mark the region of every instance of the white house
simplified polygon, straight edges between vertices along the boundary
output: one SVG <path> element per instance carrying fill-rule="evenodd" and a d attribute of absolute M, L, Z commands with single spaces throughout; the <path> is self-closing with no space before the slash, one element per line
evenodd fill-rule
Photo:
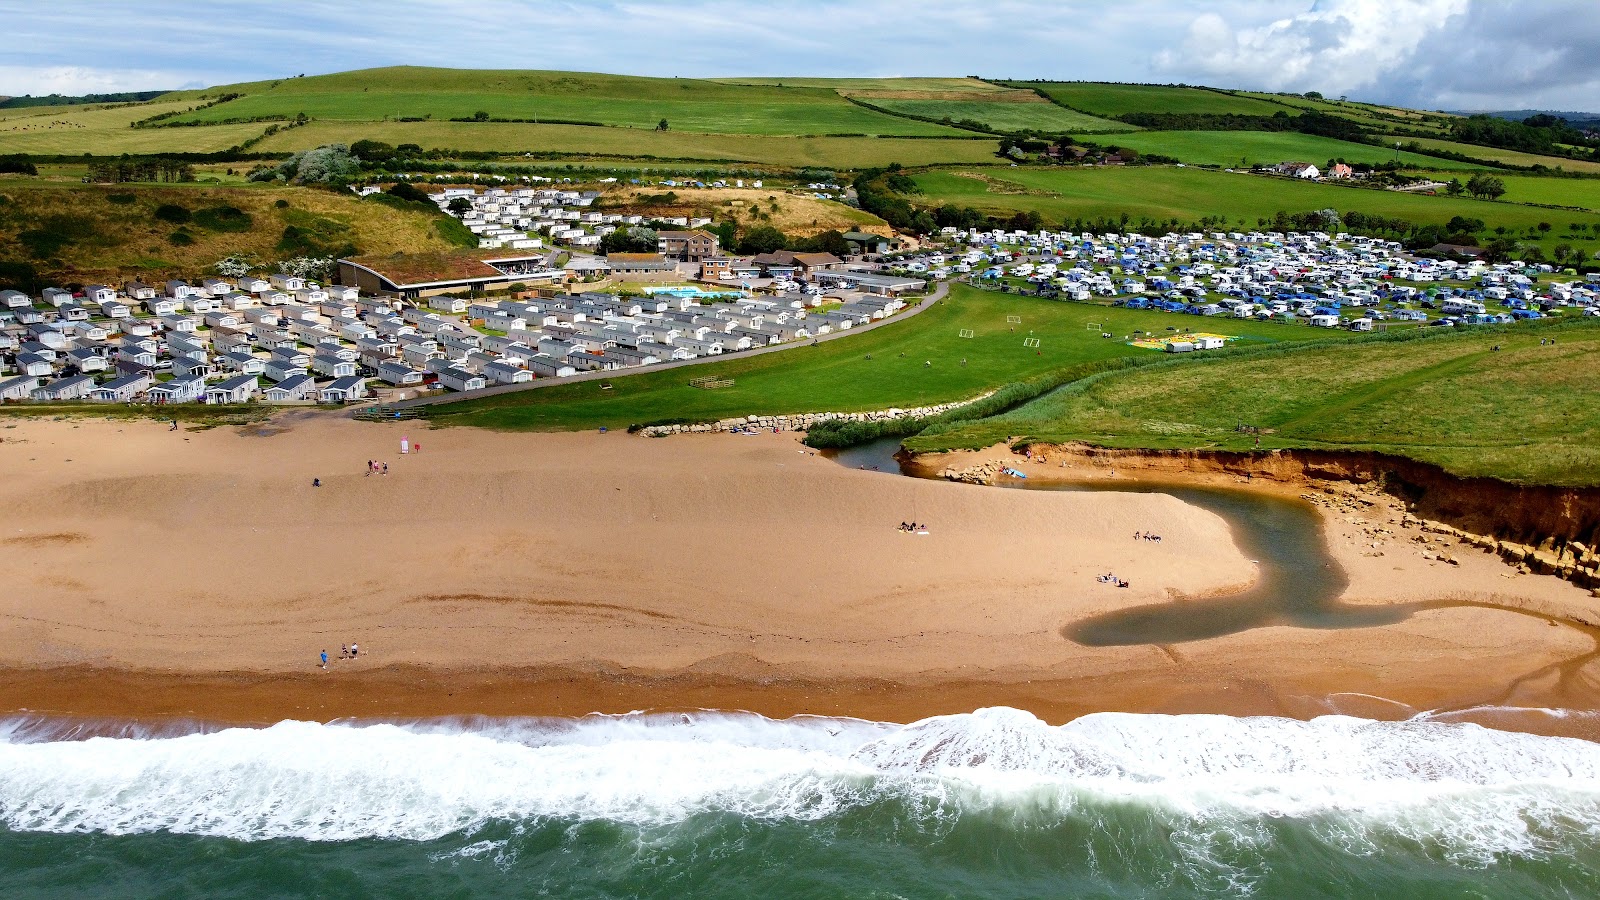
<path fill-rule="evenodd" d="M 234 404 L 247 402 L 259 394 L 259 383 L 255 375 L 239 375 L 206 388 L 207 403 L 225 403 Z"/>
<path fill-rule="evenodd" d="M 382 362 L 377 367 L 378 377 L 383 381 L 392 385 L 399 386 L 419 385 L 424 381 L 424 374 L 403 363 L 391 360 Z"/>
<path fill-rule="evenodd" d="M 289 402 L 309 399 L 315 390 L 315 383 L 310 377 L 304 374 L 295 374 L 278 383 L 267 388 L 264 394 L 264 399 L 269 402 Z"/>
<path fill-rule="evenodd" d="M 123 402 L 130 401 L 143 392 L 147 391 L 154 382 L 148 374 L 141 373 L 128 375 L 106 383 L 89 392 L 89 399 L 99 402 Z"/>
<path fill-rule="evenodd" d="M 18 376 L 0 382 L 0 401 L 27 399 L 37 387 L 39 383 L 39 378 L 34 376 Z"/>
<path fill-rule="evenodd" d="M 319 395 L 319 400 L 324 403 L 344 403 L 356 401 L 364 398 L 367 394 L 366 379 L 352 375 L 338 378 L 320 390 Z"/>
<path fill-rule="evenodd" d="M 445 368 L 437 374 L 439 383 L 449 389 L 459 391 L 466 391 L 481 390 L 487 386 L 485 378 L 472 372 L 453 366 Z"/>
<path fill-rule="evenodd" d="M 197 402 L 205 396 L 206 386 L 204 378 L 196 376 L 177 378 L 150 386 L 146 392 L 149 402 L 157 404 L 170 403 L 190 403 Z"/>
<path fill-rule="evenodd" d="M 43 385 L 33 391 L 30 396 L 35 400 L 52 401 L 73 400 L 85 398 L 95 387 L 95 380 L 89 375 L 80 375 L 61 379 Z"/>

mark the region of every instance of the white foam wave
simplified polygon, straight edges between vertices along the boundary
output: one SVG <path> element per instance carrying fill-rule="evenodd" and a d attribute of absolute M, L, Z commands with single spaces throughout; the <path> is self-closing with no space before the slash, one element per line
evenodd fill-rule
<path fill-rule="evenodd" d="M 1326 839 L 1358 851 L 1393 835 L 1447 847 L 1466 860 L 1550 849 L 1564 833 L 1600 838 L 1600 744 L 1496 731 L 1472 725 L 1325 717 L 1308 722 L 1269 718 L 1097 714 L 1054 728 L 1017 709 L 996 708 L 902 725 L 807 717 L 779 722 L 748 714 L 640 715 L 580 719 L 365 725 L 286 722 L 264 729 L 233 729 L 172 737 L 39 740 L 0 727 L 0 823 L 13 830 L 126 834 L 159 830 L 251 840 L 284 837 L 332 841 L 374 837 L 421 840 L 477 831 L 491 822 L 566 819 L 662 825 L 718 810 L 759 819 L 817 820 L 867 803 L 905 801 L 932 821 L 997 814 L 1021 827 L 1043 826 L 1113 808 L 1137 808 L 1202 857 L 1221 833 L 1231 842 L 1267 840 L 1272 820 L 1290 816 L 1317 828 Z"/>

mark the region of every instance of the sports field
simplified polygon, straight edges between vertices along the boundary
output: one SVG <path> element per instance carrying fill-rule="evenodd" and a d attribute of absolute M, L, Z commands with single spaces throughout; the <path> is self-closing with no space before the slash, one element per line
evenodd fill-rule
<path fill-rule="evenodd" d="M 1229 114 L 1268 116 L 1285 111 L 1283 106 L 1263 100 L 1195 87 L 1084 82 L 1007 82 L 1014 86 L 1040 89 L 1065 106 L 1097 116 L 1112 117 L 1132 113 L 1178 113 Z"/>
<path fill-rule="evenodd" d="M 865 410 L 926 405 L 964 399 L 1017 380 L 1081 363 L 1149 353 L 1123 342 L 1135 329 L 1165 333 L 1167 327 L 1198 327 L 1202 320 L 1186 315 L 1066 303 L 994 293 L 955 284 L 946 300 L 920 314 L 861 335 L 757 357 L 740 358 L 678 370 L 620 376 L 611 380 L 612 389 L 603 391 L 598 382 L 585 382 L 432 407 L 429 417 L 442 422 L 515 430 L 575 430 L 606 426 L 615 428 L 673 418 L 705 420 L 749 414 Z M 1228 331 L 1261 342 L 1292 341 L 1327 336 L 1305 326 L 1230 320 Z M 691 387 L 688 381 L 703 377 L 733 379 L 735 385 L 713 391 Z M 1037 349 L 1023 345 L 1031 337 L 1039 340 Z M 1020 316 L 1021 324 L 1007 323 L 1006 316 Z"/>
<path fill-rule="evenodd" d="M 1600 347 L 1600 322 L 1576 321 L 1555 327 L 1510 326 L 1453 333 L 1435 329 L 1412 340 L 1366 340 L 1321 346 L 1286 348 L 1209 360 L 1190 359 L 1096 377 L 1060 389 L 1007 414 L 908 442 L 916 448 L 980 446 L 1017 435 L 1044 442 L 1085 441 L 1104 447 L 1251 450 L 1257 436 L 1235 430 L 1240 422 L 1261 428 L 1261 447 L 1381 451 L 1435 463 L 1458 475 L 1489 476 L 1526 483 L 1585 485 L 1600 483 L 1600 403 L 1600 372 L 1592 363 Z"/>
<path fill-rule="evenodd" d="M 569 120 L 652 129 L 664 118 L 672 130 L 711 133 L 792 135 L 853 133 L 899 135 L 936 135 L 953 133 L 945 127 L 887 115 L 849 103 L 835 92 L 823 88 L 726 84 L 695 79 L 671 79 L 534 71 L 484 71 L 467 73 L 439 69 L 400 67 L 283 80 L 264 87 L 248 85 L 212 88 L 208 93 L 244 92 L 244 97 L 179 117 L 179 121 L 215 122 L 243 118 L 306 115 L 316 120 L 379 122 L 408 116 L 444 120 L 485 113 L 491 118 Z"/>
<path fill-rule="evenodd" d="M 1221 131 L 1143 131 L 1139 133 L 1101 139 L 1100 143 L 1129 147 L 1144 153 L 1152 153 L 1175 158 L 1189 164 L 1247 168 L 1252 166 L 1290 161 L 1307 161 L 1323 167 L 1329 159 L 1342 159 L 1349 163 L 1379 164 L 1396 159 L 1395 148 L 1354 143 L 1326 137 L 1295 132 Z M 1488 167 L 1451 161 L 1402 151 L 1398 156 L 1403 164 L 1417 168 L 1460 170 L 1484 169 Z"/>
<path fill-rule="evenodd" d="M 1445 224 L 1453 216 L 1482 219 L 1491 229 L 1501 225 L 1518 232 L 1546 221 L 1553 227 L 1538 240 L 1546 249 L 1563 240 L 1590 253 L 1600 249 L 1600 241 L 1570 239 L 1568 225 L 1574 221 L 1588 228 L 1600 222 L 1600 214 L 1519 205 L 1311 183 L 1298 180 L 1201 169 L 1151 166 L 1141 167 L 959 169 L 930 171 L 914 176 L 923 193 L 915 198 L 919 204 L 953 203 L 995 213 L 1035 210 L 1051 223 L 1074 218 L 1117 218 L 1126 212 L 1134 222 L 1143 216 L 1159 222 L 1174 218 L 1186 223 L 1221 214 L 1246 227 L 1254 227 L 1260 217 L 1329 208 L 1402 218 L 1412 222 Z"/>
<path fill-rule="evenodd" d="M 447 123 L 355 123 L 315 122 L 271 136 L 257 147 L 264 151 L 295 151 L 333 142 L 351 143 L 364 138 L 396 144 L 415 143 L 427 149 L 479 150 L 509 153 L 548 152 L 580 155 L 758 163 L 799 167 L 812 166 L 848 168 L 878 166 L 899 162 L 910 167 L 956 162 L 982 164 L 999 162 L 995 138 L 967 137 L 958 140 L 854 137 L 781 137 L 766 135 L 710 135 L 676 131 L 555 125 Z M 170 129 L 181 133 L 194 129 Z"/>

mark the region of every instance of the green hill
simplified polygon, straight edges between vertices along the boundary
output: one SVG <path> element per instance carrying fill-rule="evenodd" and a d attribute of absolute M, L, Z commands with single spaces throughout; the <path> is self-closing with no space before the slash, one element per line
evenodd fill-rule
<path fill-rule="evenodd" d="M 193 95 L 194 99 L 213 99 L 233 93 L 243 96 L 178 117 L 177 122 L 213 123 L 270 117 L 293 118 L 301 114 L 318 120 L 379 122 L 398 119 L 470 119 L 483 112 L 487 118 L 553 122 L 586 122 L 653 130 L 663 118 L 673 130 L 698 132 L 799 135 L 850 134 L 919 135 L 962 135 L 956 130 L 881 113 L 853 104 L 826 88 L 733 84 L 696 79 L 652 78 L 584 73 L 395 67 L 211 88 Z"/>
<path fill-rule="evenodd" d="M 1111 118 L 1132 113 L 1238 115 L 1269 116 L 1286 111 L 1282 105 L 1268 101 L 1200 87 L 1083 82 L 1007 82 L 1012 86 L 1042 91 L 1061 105 L 1096 116 Z"/>

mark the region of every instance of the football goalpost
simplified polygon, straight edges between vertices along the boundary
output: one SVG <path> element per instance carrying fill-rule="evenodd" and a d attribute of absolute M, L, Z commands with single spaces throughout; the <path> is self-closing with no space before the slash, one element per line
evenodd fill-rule
<path fill-rule="evenodd" d="M 969 339 L 974 338 L 974 329 L 960 329 L 958 337 L 965 339 Z"/>
<path fill-rule="evenodd" d="M 1025 338 L 1023 344 L 1025 348 L 1040 348 L 1040 339 L 1036 338 Z"/>
<path fill-rule="evenodd" d="M 1022 318 L 1016 315 L 1006 315 L 1006 322 L 1009 324 L 1021 324 Z"/>
<path fill-rule="evenodd" d="M 1104 330 L 1101 323 L 1095 322 L 1090 322 L 1085 325 L 1086 330 L 1096 332 L 1103 332 Z"/>

